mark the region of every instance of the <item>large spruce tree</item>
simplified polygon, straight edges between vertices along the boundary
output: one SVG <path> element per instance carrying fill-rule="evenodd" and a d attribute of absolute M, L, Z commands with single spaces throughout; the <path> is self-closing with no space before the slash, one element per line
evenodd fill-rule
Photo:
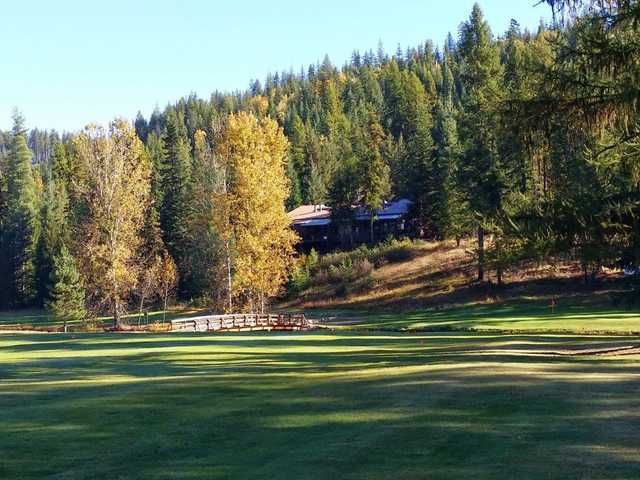
<path fill-rule="evenodd" d="M 461 158 L 461 175 L 470 206 L 477 216 L 478 256 L 478 280 L 482 281 L 485 277 L 485 231 L 495 218 L 501 207 L 504 186 L 499 153 L 498 122 L 497 109 L 501 94 L 500 82 L 502 70 L 498 49 L 492 38 L 492 33 L 478 4 L 474 4 L 469 20 L 461 25 L 458 50 L 461 60 L 460 72 L 464 93 L 462 100 L 463 110 L 460 126 L 463 150 Z"/>
<path fill-rule="evenodd" d="M 184 122 L 176 112 L 169 112 L 166 121 L 166 127 L 163 140 L 165 150 L 164 159 L 160 174 L 160 184 L 162 202 L 160 206 L 160 223 L 163 234 L 163 239 L 171 255 L 176 261 L 182 282 L 180 286 L 181 293 L 188 294 L 188 287 L 185 283 L 187 270 L 185 260 L 187 253 L 188 228 L 191 212 L 191 179 L 192 161 L 190 144 Z"/>
<path fill-rule="evenodd" d="M 39 232 L 39 200 L 34 171 L 31 163 L 32 155 L 27 145 L 24 121 L 21 115 L 16 111 L 14 118 L 13 134 L 7 164 L 7 197 L 6 217 L 1 234 L 2 250 L 1 255 L 4 272 L 2 280 L 5 284 L 0 292 L 1 304 L 12 306 L 25 306 L 33 302 L 36 295 L 36 249 Z"/>

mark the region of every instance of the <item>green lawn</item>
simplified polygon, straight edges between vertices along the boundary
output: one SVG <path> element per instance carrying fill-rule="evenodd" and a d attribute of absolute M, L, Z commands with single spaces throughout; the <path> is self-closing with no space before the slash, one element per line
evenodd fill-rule
<path fill-rule="evenodd" d="M 629 309 L 568 303 L 559 303 L 552 311 L 547 302 L 533 301 L 529 302 L 521 300 L 517 302 L 498 304 L 478 304 L 440 310 L 429 310 L 402 312 L 364 312 L 344 310 L 308 312 L 310 316 L 317 318 L 330 318 L 329 324 L 350 329 L 393 330 L 465 330 L 540 333 L 546 332 L 573 333 L 611 333 L 640 334 L 640 309 Z"/>
<path fill-rule="evenodd" d="M 540 335 L 365 333 L 336 333 L 203 335 L 89 334 L 64 335 L 0 334 L 0 478 L 111 479 L 208 479 L 212 478 L 369 479 L 512 479 L 636 479 L 640 470 L 640 357 L 553 356 L 546 350 L 640 343 L 640 337 Z"/>
<path fill-rule="evenodd" d="M 58 320 L 53 317 L 50 312 L 42 309 L 29 309 L 25 310 L 0 311 L 0 328 L 7 329 L 13 326 L 17 326 L 25 328 L 29 326 L 39 328 L 58 327 L 62 327 L 64 322 Z M 149 312 L 146 321 L 151 322 L 160 322 L 177 318 L 192 316 L 201 314 L 201 311 L 184 309 L 173 309 L 167 311 L 163 317 L 163 311 L 155 311 Z M 112 322 L 112 317 L 104 316 L 97 319 L 99 323 L 105 326 L 111 326 Z M 130 323 L 135 325 L 138 320 L 138 313 L 132 313 L 124 317 Z M 84 322 L 76 321 L 67 323 L 70 328 L 81 328 Z M 144 314 L 141 318 L 141 322 L 145 322 Z"/>

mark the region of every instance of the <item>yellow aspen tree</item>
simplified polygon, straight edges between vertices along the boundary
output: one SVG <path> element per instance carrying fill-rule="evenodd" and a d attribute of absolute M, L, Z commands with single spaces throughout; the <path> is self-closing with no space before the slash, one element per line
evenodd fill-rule
<path fill-rule="evenodd" d="M 143 146 L 132 127 L 123 120 L 116 120 L 106 129 L 92 124 L 75 138 L 74 142 L 78 158 L 86 174 L 77 189 L 83 196 L 87 210 L 83 241 L 80 247 L 79 257 L 87 283 L 87 290 L 91 304 L 97 310 L 108 311 L 113 315 L 115 328 L 119 327 L 138 276 L 138 250 L 140 245 L 145 213 L 148 209 L 150 186 L 150 164 L 147 156 L 143 154 Z"/>
<path fill-rule="evenodd" d="M 246 304 L 251 311 L 264 310 L 266 301 L 279 293 L 292 267 L 297 236 L 290 227 L 290 221 L 286 213 L 285 202 L 289 194 L 289 186 L 285 169 L 289 146 L 282 130 L 275 121 L 267 117 L 259 119 L 251 113 L 243 112 L 229 116 L 218 149 L 219 154 L 229 166 L 227 219 L 233 235 L 234 259 L 232 282 L 233 296 Z"/>

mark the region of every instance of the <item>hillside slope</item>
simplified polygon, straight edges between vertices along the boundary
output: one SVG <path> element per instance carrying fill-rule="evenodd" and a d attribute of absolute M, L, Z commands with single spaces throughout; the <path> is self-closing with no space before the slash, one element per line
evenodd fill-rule
<path fill-rule="evenodd" d="M 594 305 L 610 305 L 624 292 L 628 290 L 628 282 L 618 273 L 604 273 L 594 281 L 586 284 L 582 278 L 579 266 L 575 262 L 559 259 L 553 264 L 526 263 L 505 272 L 503 286 L 497 287 L 495 272 L 488 271 L 488 283 L 476 282 L 476 266 L 473 252 L 474 244 L 470 241 L 464 241 L 457 247 L 454 242 L 426 242 L 420 241 L 413 244 L 411 258 L 397 262 L 385 262 L 372 270 L 369 282 L 360 282 L 365 286 L 347 291 L 334 281 L 323 281 L 315 276 L 308 287 L 294 297 L 282 303 L 279 308 L 320 309 L 339 309 L 407 311 L 426 309 L 444 309 L 464 305 L 499 304 L 516 301 L 558 303 L 567 302 Z"/>

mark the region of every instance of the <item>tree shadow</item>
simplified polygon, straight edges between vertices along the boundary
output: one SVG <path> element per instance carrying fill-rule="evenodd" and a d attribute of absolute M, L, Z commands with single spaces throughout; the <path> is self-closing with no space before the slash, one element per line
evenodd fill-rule
<path fill-rule="evenodd" d="M 339 335 L 312 334 L 244 335 L 109 336 L 99 335 L 59 338 L 48 336 L 1 336 L 2 352 L 9 360 L 0 362 L 0 451 L 0 475 L 5 478 L 330 478 L 632 478 L 637 470 L 640 448 L 639 358 L 605 359 L 594 357 L 574 358 L 540 355 L 541 351 L 592 345 L 617 345 L 637 339 L 614 337 L 442 334 L 349 334 Z"/>

